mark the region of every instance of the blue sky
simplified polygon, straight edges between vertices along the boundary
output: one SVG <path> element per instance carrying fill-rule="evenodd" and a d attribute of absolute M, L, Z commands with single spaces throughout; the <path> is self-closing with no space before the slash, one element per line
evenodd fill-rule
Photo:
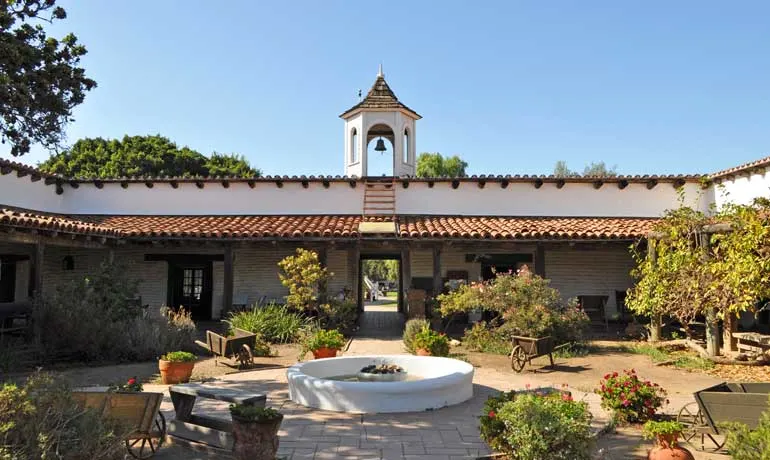
<path fill-rule="evenodd" d="M 387 81 L 401 100 L 423 116 L 416 129 L 417 150 L 461 155 L 470 165 L 469 173 L 550 173 L 556 160 L 566 160 L 573 170 L 602 159 L 625 174 L 710 172 L 770 155 L 770 2 L 754 1 L 547 1 L 413 1 L 359 2 L 336 0 L 312 1 L 69 1 L 61 1 L 70 17 L 51 29 L 57 35 L 73 30 L 90 51 L 83 64 L 99 85 L 75 111 L 76 120 L 67 130 L 70 143 L 82 137 L 121 137 L 125 134 L 159 134 L 207 154 L 213 151 L 241 153 L 267 174 L 342 174 L 343 122 L 337 116 L 356 102 L 357 89 L 368 90 L 382 61 Z M 20 161 L 34 164 L 48 155 L 39 147 Z M 377 159 L 373 173 L 384 173 L 384 159 Z"/>

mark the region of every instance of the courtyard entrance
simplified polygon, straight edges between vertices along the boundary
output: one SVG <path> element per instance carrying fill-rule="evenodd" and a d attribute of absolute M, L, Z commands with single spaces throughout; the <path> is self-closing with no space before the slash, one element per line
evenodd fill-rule
<path fill-rule="evenodd" d="M 359 303 L 361 310 L 361 317 L 359 321 L 359 336 L 374 337 L 397 337 L 401 335 L 403 328 L 403 304 L 401 266 L 400 256 L 384 254 L 378 255 L 362 255 L 360 263 L 360 296 Z"/>

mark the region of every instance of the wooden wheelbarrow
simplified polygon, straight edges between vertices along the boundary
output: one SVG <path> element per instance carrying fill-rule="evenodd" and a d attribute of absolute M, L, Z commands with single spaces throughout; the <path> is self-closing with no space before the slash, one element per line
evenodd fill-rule
<path fill-rule="evenodd" d="M 215 356 L 215 365 L 218 365 L 218 358 L 234 359 L 240 368 L 253 364 L 253 350 L 256 343 L 257 335 L 241 329 L 235 328 L 234 335 L 225 337 L 209 330 L 206 331 L 206 343 L 196 340 L 196 344 L 207 350 Z"/>
<path fill-rule="evenodd" d="M 165 418 L 159 409 L 163 398 L 163 393 L 147 392 L 115 392 L 93 391 L 73 391 L 73 396 L 76 402 L 83 407 L 96 410 L 106 417 L 120 422 L 130 429 L 124 440 L 127 451 L 133 457 L 139 459 L 147 459 L 155 455 L 162 446 L 165 440 L 167 428 Z"/>
<path fill-rule="evenodd" d="M 694 393 L 695 402 L 688 403 L 680 409 L 676 420 L 685 426 L 682 434 L 683 440 L 704 451 L 708 450 L 717 451 L 721 449 L 725 443 L 724 432 L 719 425 L 726 422 L 739 422 L 745 424 L 751 429 L 756 429 L 763 412 L 770 409 L 768 398 L 770 391 L 770 382 L 756 382 L 752 383 L 723 383 L 698 391 Z"/>

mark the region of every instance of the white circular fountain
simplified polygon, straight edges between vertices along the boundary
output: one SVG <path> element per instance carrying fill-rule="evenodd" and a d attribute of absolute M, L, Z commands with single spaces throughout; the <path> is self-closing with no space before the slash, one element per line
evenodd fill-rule
<path fill-rule="evenodd" d="M 306 406 L 325 410 L 358 413 L 380 413 L 415 412 L 436 409 L 461 403 L 473 397 L 473 366 L 465 362 L 448 358 L 405 355 L 386 355 L 382 356 L 357 356 L 321 359 L 295 364 L 287 370 L 287 375 L 290 399 L 296 403 Z M 403 368 L 408 374 L 407 380 L 386 382 L 355 381 L 346 377 L 354 376 L 365 366 L 384 363 L 394 364 Z"/>

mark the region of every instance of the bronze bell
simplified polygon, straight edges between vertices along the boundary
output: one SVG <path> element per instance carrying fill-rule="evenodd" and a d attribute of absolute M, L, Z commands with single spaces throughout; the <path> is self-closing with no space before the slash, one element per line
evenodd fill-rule
<path fill-rule="evenodd" d="M 386 151 L 387 150 L 383 140 L 382 138 L 379 138 L 374 149 L 376 151 L 382 153 Z"/>

